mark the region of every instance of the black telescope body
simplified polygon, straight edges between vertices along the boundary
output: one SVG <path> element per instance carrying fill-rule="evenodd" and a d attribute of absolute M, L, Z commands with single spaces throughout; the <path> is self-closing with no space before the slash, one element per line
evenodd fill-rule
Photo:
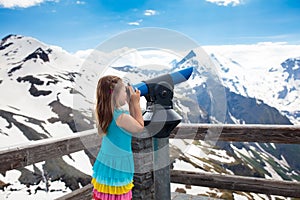
<path fill-rule="evenodd" d="M 147 103 L 146 110 L 143 114 L 144 121 L 145 127 L 152 136 L 156 138 L 164 138 L 168 137 L 173 129 L 180 123 L 182 119 L 180 115 L 173 110 L 173 101 L 172 103 L 173 95 L 174 85 L 188 80 L 190 76 L 193 71 L 193 66 L 185 69 L 175 72 L 169 74 L 165 74 L 142 82 L 132 86 L 141 91 L 141 96 L 145 96 Z"/>

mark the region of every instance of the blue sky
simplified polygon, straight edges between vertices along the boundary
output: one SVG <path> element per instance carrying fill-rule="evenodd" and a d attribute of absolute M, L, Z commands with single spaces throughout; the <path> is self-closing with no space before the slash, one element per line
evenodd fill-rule
<path fill-rule="evenodd" d="M 300 0 L 295 0 L 0 0 L 0 37 L 2 38 L 9 34 L 17 34 L 34 37 L 47 44 L 56 45 L 70 52 L 92 48 L 96 48 L 102 42 L 124 31 L 146 27 L 157 27 L 175 30 L 193 39 L 200 45 L 254 44 L 260 42 L 286 42 L 290 44 L 300 44 Z"/>

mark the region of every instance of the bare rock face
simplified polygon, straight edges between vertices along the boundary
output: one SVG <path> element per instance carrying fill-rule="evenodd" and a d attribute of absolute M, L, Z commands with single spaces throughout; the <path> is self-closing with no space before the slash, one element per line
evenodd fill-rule
<path fill-rule="evenodd" d="M 33 172 L 25 168 L 20 169 L 21 175 L 19 178 L 19 182 L 29 187 L 32 185 L 44 185 L 44 188 L 39 187 L 39 190 L 43 190 L 47 192 L 51 192 L 50 191 L 49 187 L 53 181 L 61 181 L 65 183 L 66 187 L 72 189 L 70 190 L 75 190 L 90 183 L 91 181 L 91 176 L 84 173 L 80 171 L 74 167 L 68 164 L 61 158 L 56 158 L 45 161 L 42 171 L 34 165 L 33 166 L 34 171 Z M 6 186 L 4 182 L 2 187 Z M 42 182 L 44 184 L 39 184 Z"/>
<path fill-rule="evenodd" d="M 38 59 L 38 58 L 43 60 L 44 62 L 48 62 L 50 61 L 48 55 L 49 52 L 50 54 L 51 50 L 44 51 L 43 49 L 39 47 L 40 48 L 37 48 L 34 52 L 27 56 L 24 60 L 24 62 L 31 59 Z"/>
<path fill-rule="evenodd" d="M 84 173 L 80 171 L 74 167 L 68 164 L 61 158 L 57 158 L 53 159 L 47 160 L 43 166 L 44 172 L 47 179 L 47 180 L 52 181 L 60 180 L 64 182 L 65 182 L 66 186 L 70 188 L 71 190 L 75 190 L 80 188 L 80 183 L 83 187 L 91 182 L 91 176 Z"/>
<path fill-rule="evenodd" d="M 186 193 L 186 190 L 182 188 L 176 188 L 175 192 L 182 193 Z"/>

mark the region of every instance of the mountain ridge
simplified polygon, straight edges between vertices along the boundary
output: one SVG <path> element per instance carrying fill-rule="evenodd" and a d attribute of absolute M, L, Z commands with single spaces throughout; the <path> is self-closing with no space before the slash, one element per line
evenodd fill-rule
<path fill-rule="evenodd" d="M 0 60 L 2 64 L 0 68 L 0 90 L 5 96 L 0 101 L 0 134 L 2 146 L 16 144 L 23 142 L 51 137 L 58 137 L 89 129 L 94 128 L 94 123 L 92 107 L 93 101 L 87 94 L 88 88 L 92 91 L 95 86 L 92 80 L 97 79 L 97 72 L 103 69 L 97 68 L 101 63 L 101 59 L 105 59 L 105 55 L 100 53 L 104 58 L 91 57 L 86 61 L 66 52 L 60 48 L 51 46 L 29 37 L 14 35 L 10 35 L 1 40 L 0 51 Z M 190 80 L 183 84 L 175 87 L 174 104 L 175 110 L 183 115 L 183 122 L 192 123 L 240 123 L 293 124 L 287 117 L 293 114 L 290 107 L 285 112 L 282 108 L 279 112 L 275 104 L 269 106 L 270 99 L 256 98 L 248 84 L 243 85 L 242 79 L 235 74 L 232 78 L 230 73 L 237 67 L 241 69 L 243 64 L 239 59 L 220 57 L 217 52 L 214 57 L 209 56 L 214 62 L 215 68 L 209 69 L 210 62 L 202 63 L 196 50 L 192 50 L 179 60 L 170 60 L 170 70 L 164 70 L 163 73 L 184 68 L 188 66 L 194 66 L 194 71 Z M 220 173 L 228 173 L 250 175 L 262 177 L 278 177 L 288 180 L 298 180 L 300 167 L 293 159 L 297 158 L 298 146 L 292 148 L 287 145 L 224 143 L 219 143 L 218 150 L 210 150 L 205 158 L 198 156 L 198 164 L 193 162 L 191 158 L 184 152 L 173 165 L 177 166 L 180 161 L 187 161 L 196 165 L 204 165 L 203 169 Z M 136 66 L 113 66 L 112 73 L 122 73 L 129 77 L 147 78 L 155 76 L 163 72 L 149 69 L 140 69 Z M 296 77 L 295 82 L 286 82 L 287 93 L 280 95 L 284 101 L 288 95 L 295 94 L 298 90 L 298 71 L 294 66 L 298 59 L 288 58 L 286 70 L 297 75 L 288 75 L 289 81 Z M 53 164 L 58 163 L 62 168 L 70 170 L 70 167 L 64 167 L 78 163 L 66 164 L 67 158 L 58 158 L 56 162 L 52 160 L 37 165 L 40 171 L 52 173 L 48 178 L 56 179 L 61 176 L 61 172 L 55 173 Z M 222 150 L 227 150 L 228 162 L 224 163 L 208 157 L 213 151 L 217 155 Z M 84 185 L 90 177 L 73 168 L 68 175 L 76 174 L 76 177 L 85 177 Z M 92 71 L 86 76 L 86 71 L 79 69 L 84 62 L 91 66 Z M 200 141 L 195 141 L 196 148 L 204 150 L 206 146 Z M 212 104 L 219 93 L 222 102 L 219 109 L 218 104 Z M 269 73 L 276 73 L 284 70 L 275 65 Z M 73 189 L 80 188 L 79 182 L 70 185 L 65 181 L 66 185 Z M 83 79 L 84 87 L 75 86 L 78 78 Z M 74 107 L 74 97 L 78 100 L 81 108 Z M 279 82 L 286 79 L 279 74 L 275 74 Z M 278 92 L 286 90 L 274 90 L 272 95 L 278 96 Z M 31 174 L 32 183 L 39 178 Z M 244 149 L 250 155 L 243 155 Z M 256 115 L 261 112 L 261 119 Z M 273 174 L 267 171 L 272 168 Z M 281 167 L 285 160 L 287 164 Z M 216 167 L 222 163 L 222 168 Z M 275 79 L 268 79 L 269 83 Z M 289 87 L 288 83 L 295 84 Z M 218 111 L 223 112 L 218 116 Z M 295 109 L 294 114 L 299 111 Z M 298 119 L 297 114 L 294 120 Z M 22 171 L 27 174 L 27 170 Z"/>

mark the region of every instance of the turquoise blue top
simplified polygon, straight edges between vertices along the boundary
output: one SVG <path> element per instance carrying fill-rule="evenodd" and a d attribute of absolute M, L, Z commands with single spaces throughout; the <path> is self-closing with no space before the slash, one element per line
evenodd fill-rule
<path fill-rule="evenodd" d="M 129 112 L 124 110 L 119 109 L 115 109 L 113 114 L 113 118 L 108 128 L 107 133 L 102 139 L 101 147 L 96 160 L 93 167 L 93 176 L 97 181 L 98 183 L 113 186 L 120 186 L 125 185 L 133 181 L 134 165 L 133 156 L 131 146 L 132 134 L 116 125 L 116 121 L 119 116 L 124 113 L 129 114 Z"/>
<path fill-rule="evenodd" d="M 104 136 L 102 140 L 101 151 L 106 154 L 113 155 L 120 155 L 118 156 L 124 155 L 128 155 L 128 153 L 132 153 L 131 145 L 131 141 L 132 137 L 130 133 L 123 129 L 118 126 L 117 127 L 116 121 L 119 116 L 124 113 L 129 114 L 129 112 L 124 110 L 116 109 L 115 108 L 113 115 L 113 119 L 108 128 L 107 134 Z"/>

